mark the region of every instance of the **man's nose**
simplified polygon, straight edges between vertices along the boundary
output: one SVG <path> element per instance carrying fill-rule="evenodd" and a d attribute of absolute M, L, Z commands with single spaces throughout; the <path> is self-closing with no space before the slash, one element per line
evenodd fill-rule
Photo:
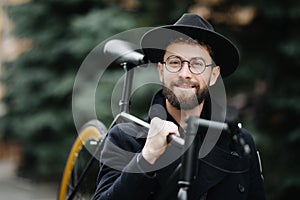
<path fill-rule="evenodd" d="M 183 62 L 182 65 L 182 67 L 180 71 L 179 72 L 179 76 L 181 76 L 183 78 L 189 78 L 193 75 L 192 74 L 189 68 L 189 63 L 187 62 Z"/>

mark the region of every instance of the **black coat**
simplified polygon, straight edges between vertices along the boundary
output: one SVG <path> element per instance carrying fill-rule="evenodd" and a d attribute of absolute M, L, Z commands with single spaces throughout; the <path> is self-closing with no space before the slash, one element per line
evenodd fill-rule
<path fill-rule="evenodd" d="M 180 172 L 180 167 L 182 150 L 173 145 L 169 146 L 163 156 L 157 161 L 155 165 L 151 165 L 144 160 L 140 153 L 144 145 L 147 135 L 147 130 L 144 128 L 132 123 L 123 123 L 115 126 L 109 131 L 102 154 L 98 179 L 98 183 L 94 198 L 98 200 L 110 199 L 115 200 L 129 199 L 132 200 L 156 200 L 160 199 L 173 200 L 177 199 L 178 189 L 178 179 Z M 214 148 L 204 157 L 195 162 L 195 172 L 193 180 L 188 193 L 189 200 L 200 200 L 235 199 L 237 200 L 250 199 L 256 200 L 265 199 L 265 194 L 261 172 L 255 144 L 250 134 L 242 129 L 242 135 L 246 142 L 250 147 L 250 155 L 244 156 L 236 147 L 232 145 L 232 141 L 227 132 L 223 132 Z M 160 92 L 154 99 L 154 103 L 158 103 L 165 108 L 164 100 Z M 171 121 L 176 121 L 168 114 L 167 119 Z"/>

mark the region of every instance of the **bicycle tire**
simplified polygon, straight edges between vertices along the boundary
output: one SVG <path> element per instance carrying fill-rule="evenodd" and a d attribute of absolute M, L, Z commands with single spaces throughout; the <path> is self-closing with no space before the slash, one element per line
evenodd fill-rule
<path fill-rule="evenodd" d="M 71 180 L 73 179 L 72 174 L 76 174 L 75 171 L 76 163 L 78 160 L 80 154 L 83 150 L 86 144 L 89 142 L 93 141 L 94 146 L 95 145 L 95 141 L 98 148 L 101 143 L 102 145 L 102 140 L 104 139 L 107 132 L 105 125 L 101 122 L 97 120 L 92 120 L 88 122 L 82 127 L 78 136 L 73 144 L 66 163 L 63 173 L 59 189 L 58 198 L 58 200 L 63 200 L 68 199 L 68 194 L 73 191 L 72 190 L 74 183 L 70 184 L 75 180 Z"/>

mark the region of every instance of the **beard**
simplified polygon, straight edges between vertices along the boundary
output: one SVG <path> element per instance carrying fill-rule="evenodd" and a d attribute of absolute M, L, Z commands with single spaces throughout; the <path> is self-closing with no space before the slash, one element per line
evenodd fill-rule
<path fill-rule="evenodd" d="M 207 85 L 205 85 L 202 89 L 198 84 L 193 87 L 195 91 L 195 93 L 191 94 L 183 93 L 176 95 L 174 91 L 174 86 L 179 83 L 179 84 L 184 83 L 189 84 L 189 82 L 184 80 L 180 80 L 180 81 L 170 83 L 170 87 L 168 87 L 164 84 L 162 93 L 172 106 L 179 110 L 181 109 L 184 110 L 189 110 L 195 108 L 195 107 L 200 105 L 209 95 L 209 90 Z"/>

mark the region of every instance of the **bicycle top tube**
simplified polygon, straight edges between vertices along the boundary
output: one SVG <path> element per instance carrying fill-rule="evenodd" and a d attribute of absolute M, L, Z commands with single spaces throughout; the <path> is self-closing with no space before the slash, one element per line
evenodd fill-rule
<path fill-rule="evenodd" d="M 194 123 L 194 125 L 198 126 L 198 125 L 215 129 L 220 130 L 228 130 L 229 128 L 228 124 L 226 123 L 214 121 L 198 118 L 195 117 L 195 120 L 191 123 Z M 125 112 L 120 112 L 115 118 L 114 123 L 118 121 L 117 120 L 121 119 L 126 121 L 129 122 L 133 122 L 138 124 L 144 127 L 149 129 L 150 128 L 150 124 L 136 117 L 135 116 Z M 174 144 L 178 147 L 182 148 L 184 145 L 184 139 L 182 138 L 171 134 L 171 135 L 168 136 L 168 140 L 169 144 L 170 142 Z"/>

